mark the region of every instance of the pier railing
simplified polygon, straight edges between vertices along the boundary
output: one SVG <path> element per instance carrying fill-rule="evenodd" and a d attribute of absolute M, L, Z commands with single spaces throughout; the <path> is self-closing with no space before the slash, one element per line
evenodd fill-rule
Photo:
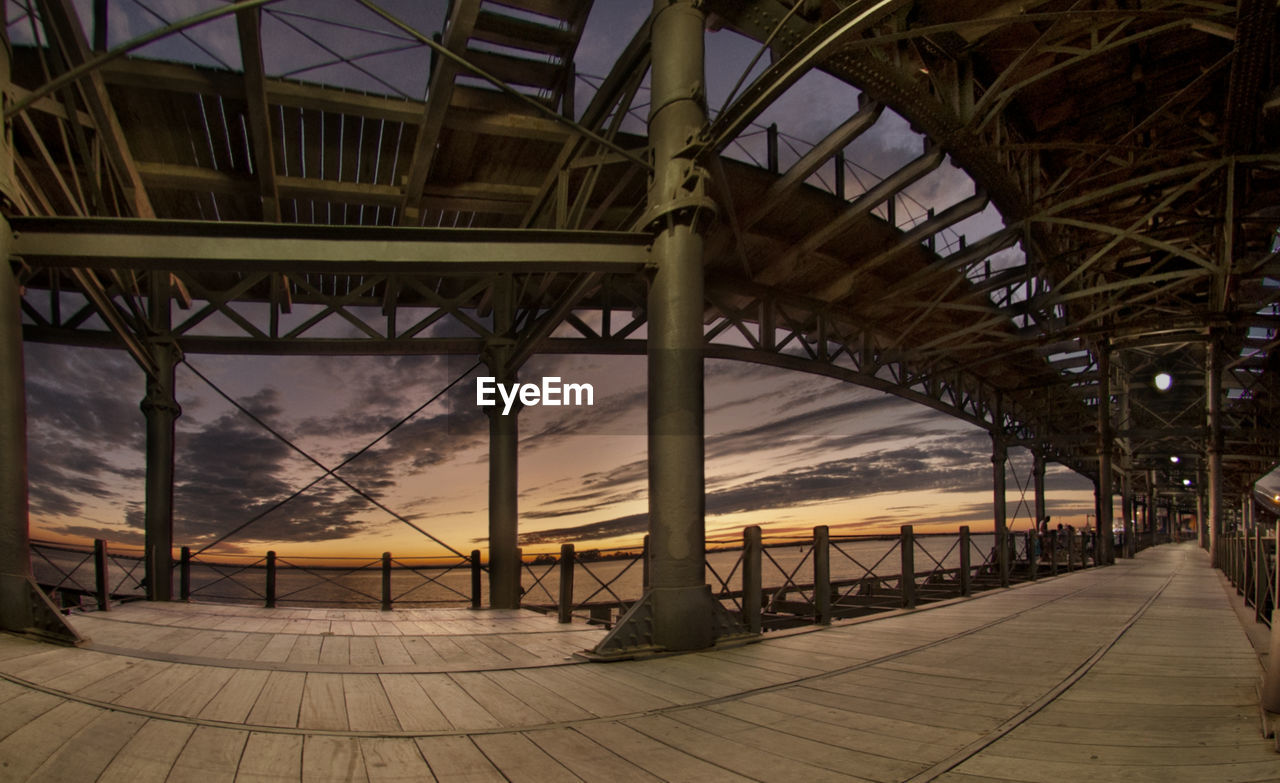
<path fill-rule="evenodd" d="M 32 540 L 30 544 L 32 570 L 36 581 L 58 605 L 65 608 L 82 606 L 85 602 L 104 610 L 113 602 L 141 599 L 145 596 L 144 571 L 142 555 L 127 550 L 119 552 L 112 550 L 104 540 L 96 540 L 91 548 Z"/>
<path fill-rule="evenodd" d="M 764 536 L 758 526 L 745 527 L 740 543 L 709 542 L 705 577 L 716 599 L 751 630 L 766 631 L 902 609 L 1097 565 L 1092 531 L 1010 532 L 1001 548 L 991 533 L 971 534 L 967 527 L 949 533 L 918 533 L 908 524 L 895 535 L 832 535 L 826 526 L 815 527 L 809 536 Z M 434 605 L 487 605 L 486 580 L 479 550 L 466 557 L 409 557 L 351 558 L 223 554 L 203 557 L 184 547 L 175 562 L 176 598 L 280 606 L 376 606 L 382 608 Z M 522 606 L 558 616 L 563 623 L 577 619 L 609 627 L 643 594 L 648 582 L 647 539 L 644 548 L 578 551 L 573 544 L 563 544 L 560 551 L 522 560 Z M 32 558 L 38 581 L 67 606 L 83 605 L 85 599 L 105 610 L 114 602 L 145 597 L 141 553 L 115 553 L 102 541 L 91 548 L 32 542 Z"/>
<path fill-rule="evenodd" d="M 957 533 L 918 533 L 908 524 L 896 535 L 831 536 L 827 526 L 815 527 L 811 536 L 763 536 L 759 526 L 745 527 L 741 545 L 713 544 L 708 546 L 706 576 L 714 596 L 751 631 L 766 631 L 907 608 L 1097 565 L 1092 532 L 1069 530 L 1040 535 L 1032 531 L 1007 534 L 1003 559 L 991 533 L 972 535 L 966 526 Z M 563 623 L 575 618 L 610 626 L 642 595 L 647 580 L 634 572 L 645 573 L 646 549 L 577 551 L 566 543 L 558 555 L 547 554 L 525 564 L 523 607 L 558 615 Z"/>
<path fill-rule="evenodd" d="M 178 600 L 205 600 L 278 606 L 379 606 L 387 610 L 394 606 L 459 605 L 481 606 L 485 596 L 480 551 L 473 551 L 470 557 L 393 557 L 387 552 L 380 558 L 278 556 L 273 550 L 261 555 L 219 554 L 215 556 L 195 556 L 185 546 L 174 563 Z M 37 582 L 64 607 L 93 606 L 104 611 L 113 603 L 146 597 L 142 553 L 113 551 L 106 541 L 97 540 L 92 548 L 38 541 L 31 541 L 32 566 Z"/>
<path fill-rule="evenodd" d="M 1222 541 L 1224 572 L 1237 591 L 1243 598 L 1246 606 L 1254 610 L 1255 620 L 1270 627 L 1272 614 L 1280 588 L 1277 582 L 1280 576 L 1277 572 L 1277 548 L 1276 533 L 1255 529 L 1233 532 L 1224 535 Z"/>

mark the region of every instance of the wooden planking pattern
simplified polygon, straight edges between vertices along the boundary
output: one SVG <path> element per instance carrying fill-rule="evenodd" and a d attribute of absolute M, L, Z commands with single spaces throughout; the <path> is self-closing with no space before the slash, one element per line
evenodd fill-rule
<path fill-rule="evenodd" d="M 899 781 L 1280 780 L 1280 760 L 1258 736 L 1254 688 L 1258 663 L 1203 554 L 1185 545 L 1147 551 L 1135 562 L 1029 585 L 940 608 L 775 637 L 750 647 L 607 665 L 540 666 L 597 630 L 556 626 L 518 612 L 432 616 L 423 610 L 392 622 L 375 613 L 286 610 L 279 618 L 238 607 L 139 606 L 134 617 L 103 622 L 90 649 L 53 648 L 9 636 L 0 641 L 0 772 L 4 780 L 284 780 L 720 780 L 773 779 Z M 146 649 L 131 657 L 104 649 L 128 626 L 143 627 Z M 196 664 L 188 658 L 198 638 L 226 665 Z M 446 636 L 467 618 L 476 621 L 465 635 Z M 485 665 L 452 669 L 466 658 L 482 657 Z"/>

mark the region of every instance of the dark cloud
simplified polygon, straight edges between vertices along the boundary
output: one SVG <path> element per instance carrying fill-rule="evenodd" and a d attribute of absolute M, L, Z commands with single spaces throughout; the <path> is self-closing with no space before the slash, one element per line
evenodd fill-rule
<path fill-rule="evenodd" d="M 880 494 L 912 491 L 959 492 L 990 490 L 990 462 L 960 446 L 964 438 L 956 436 L 949 447 L 945 439 L 940 449 L 932 444 L 880 451 L 857 457 L 831 460 L 709 491 L 706 497 L 707 517 L 743 512 L 793 508 Z M 608 520 L 527 533 L 529 543 L 577 542 L 647 530 L 647 514 L 632 514 Z M 606 504 L 598 503 L 557 510 L 554 506 L 521 515 L 530 519 L 554 518 L 589 512 Z M 946 519 L 928 520 L 930 525 L 965 523 L 982 519 L 978 509 L 985 508 L 986 519 L 991 519 L 991 506 L 975 506 L 966 511 L 958 511 Z M 880 527 L 902 518 L 888 515 L 852 524 L 848 529 Z M 632 481 L 639 479 L 636 467 L 644 463 L 632 463 L 618 470 Z M 612 474 L 598 474 L 597 481 Z"/>
<path fill-rule="evenodd" d="M 532 519 L 558 518 L 581 513 L 588 513 L 607 506 L 646 497 L 647 491 L 648 467 L 647 459 L 633 461 L 610 470 L 590 473 L 583 476 L 580 484 L 581 490 L 572 494 L 559 496 L 540 505 L 538 509 L 520 512 L 523 518 Z"/>
<path fill-rule="evenodd" d="M 274 510 L 267 511 L 306 482 L 293 477 L 293 473 L 315 476 L 321 472 L 287 446 L 238 413 L 229 413 L 196 432 L 183 433 L 179 439 L 175 489 L 175 537 L 193 544 L 205 544 L 261 514 L 265 515 L 233 538 L 242 541 L 309 541 L 349 538 L 386 525 L 387 515 L 331 477 L 324 480 L 305 493 Z M 390 485 L 378 484 L 374 490 Z"/>
<path fill-rule="evenodd" d="M 833 423 L 849 417 L 877 415 L 885 415 L 902 403 L 899 399 L 887 396 L 853 399 L 777 418 L 764 417 L 764 422 L 748 428 L 712 435 L 706 439 L 706 457 L 712 459 L 776 448 L 793 444 L 803 444 L 807 452 L 813 449 L 814 430 L 828 427 Z"/>
<path fill-rule="evenodd" d="M 106 539 L 111 544 L 122 544 L 128 546 L 143 546 L 145 537 L 141 529 L 115 526 L 98 526 L 78 524 L 67 524 L 50 526 L 46 528 L 49 532 L 61 535 L 91 539 Z"/>
<path fill-rule="evenodd" d="M 963 492 L 989 487 L 990 470 L 979 462 L 967 462 L 935 457 L 933 449 L 914 447 L 876 452 L 864 456 L 835 460 L 798 468 L 777 475 L 769 476 L 709 494 L 707 498 L 707 514 L 724 514 L 813 504 L 878 494 L 910 491 Z"/>
<path fill-rule="evenodd" d="M 639 513 L 615 518 L 601 522 L 523 533 L 518 537 L 521 546 L 556 543 L 585 542 L 647 532 L 648 528 L 648 513 Z M 487 541 L 487 539 L 479 538 L 475 542 Z"/>

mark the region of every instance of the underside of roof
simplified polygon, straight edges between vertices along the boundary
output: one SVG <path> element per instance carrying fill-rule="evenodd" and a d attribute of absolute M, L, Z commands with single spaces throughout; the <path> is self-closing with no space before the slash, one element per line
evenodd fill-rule
<path fill-rule="evenodd" d="M 1280 458 L 1276 408 L 1280 127 L 1275 6 L 1267 3 L 888 0 L 850 3 L 706 0 L 710 30 L 756 42 L 761 62 L 693 144 L 717 212 L 707 234 L 707 355 L 766 362 L 882 388 L 960 416 L 1087 473 L 1097 471 L 1099 403 L 1113 422 L 1118 467 L 1142 479 L 1177 455 L 1196 464 L 1208 449 L 1206 370 L 1212 356 L 1223 365 L 1224 456 L 1230 482 L 1239 491 L 1270 471 Z M 536 350 L 643 352 L 645 269 L 623 250 L 602 250 L 596 268 L 499 262 L 476 249 L 472 264 L 395 266 L 375 263 L 384 247 L 441 229 L 466 230 L 446 242 L 501 243 L 512 239 L 498 230 L 539 230 L 550 242 L 632 248 L 646 236 L 646 78 L 653 49 L 646 22 L 616 54 L 608 73 L 586 79 L 574 69 L 593 7 L 589 0 L 455 0 L 435 29 L 396 18 L 392 4 L 335 3 L 332 15 L 300 2 L 250 3 L 219 18 L 239 54 L 229 65 L 111 50 L 104 20 L 82 19 L 71 0 L 42 0 L 8 22 L 13 48 L 14 223 L 27 245 L 24 306 L 29 339 L 105 345 L 113 318 L 144 331 L 151 278 L 167 274 L 181 309 L 177 329 L 186 351 L 371 353 L 480 352 L 492 334 L 493 289 L 499 279 L 515 279 L 518 308 L 545 326 Z M 845 85 L 859 97 L 823 137 L 797 142 L 759 120 L 811 73 Z M 144 250 L 132 258 L 37 247 L 40 235 L 108 236 L 121 230 L 91 217 L 153 221 L 132 236 L 207 244 L 182 263 Z M 219 235 L 291 242 L 371 242 L 342 266 L 281 248 L 269 264 L 238 264 L 215 249 Z M 903 119 L 921 150 L 873 177 L 857 176 L 856 144 L 888 114 Z M 287 30 L 301 31 L 337 65 L 364 71 L 356 90 L 318 66 L 286 68 L 269 56 Z M 416 97 L 368 64 L 389 53 L 416 58 Z M 915 185 L 954 167 L 967 191 L 928 203 Z M 1167 393 L 1151 385 L 1157 371 L 1176 379 Z M 324 319 L 344 320 L 346 331 L 320 329 Z"/>

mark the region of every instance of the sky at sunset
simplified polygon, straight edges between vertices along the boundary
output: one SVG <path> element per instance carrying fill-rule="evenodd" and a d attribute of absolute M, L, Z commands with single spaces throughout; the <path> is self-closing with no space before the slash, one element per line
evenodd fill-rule
<path fill-rule="evenodd" d="M 992 517 L 990 441 L 985 432 L 919 405 L 837 381 L 742 363 L 707 362 L 707 536 L 736 539 L 745 524 L 761 524 L 773 535 L 829 524 L 835 532 L 882 532 L 910 522 L 922 530 L 990 529 Z M 638 357 L 538 356 L 521 377 L 557 376 L 595 385 L 596 404 L 590 408 L 529 407 L 520 416 L 520 526 L 525 550 L 553 549 L 565 541 L 600 547 L 631 545 L 646 531 L 646 497 L 644 360 Z M 121 545 L 141 543 L 144 431 L 141 411 L 142 375 L 122 352 L 27 344 L 32 520 L 37 537 L 106 538 Z M 190 356 L 190 364 L 296 444 L 329 466 L 336 464 L 435 394 L 470 365 L 456 357 L 282 358 Z M 487 421 L 474 405 L 474 381 L 466 381 L 341 472 L 348 480 L 456 549 L 483 548 L 487 527 Z M 175 540 L 198 549 L 306 484 L 322 472 L 230 406 L 184 366 L 180 371 Z M 272 547 L 295 554 L 436 554 L 440 548 L 330 478 L 228 540 L 218 551 L 260 552 Z M 1050 514 L 1080 525 L 1093 506 L 1090 483 L 1060 468 L 1049 473 Z M 1019 508 L 1030 459 L 1015 448 L 1010 461 L 1008 505 L 1019 529 L 1030 521 L 1030 492 Z"/>
<path fill-rule="evenodd" d="M 825 523 L 835 532 L 886 532 L 910 522 L 920 530 L 991 529 L 991 444 L 986 432 L 916 404 L 830 379 L 746 364 L 706 362 L 707 533 L 712 539 L 737 539 L 744 524 L 763 524 L 767 535 L 806 531 Z M 142 373 L 123 352 L 26 344 L 32 526 L 35 537 L 79 540 L 101 537 L 122 545 L 141 545 L 144 439 Z M 528 408 L 520 417 L 520 531 L 526 552 L 557 548 L 561 542 L 603 547 L 634 545 L 647 527 L 644 357 L 536 356 L 521 373 L 524 380 L 553 375 L 596 387 L 593 408 Z M 326 465 L 339 462 L 427 400 L 472 365 L 466 357 L 269 358 L 192 355 L 189 364 Z M 487 523 L 487 419 L 476 409 L 474 375 L 341 472 L 350 481 L 460 552 L 484 547 Z M 179 369 L 175 543 L 199 549 L 317 477 L 319 470 L 234 409 L 184 366 Z M 438 554 L 440 547 L 330 479 L 221 544 L 217 551 L 259 553 L 271 547 L 294 554 Z M 420 99 L 425 87 L 424 48 L 361 60 L 367 74 L 339 65 L 298 72 L 299 64 L 325 62 L 286 21 L 308 31 L 315 23 L 284 15 L 290 8 L 375 24 L 354 2 L 283 3 L 265 34 L 269 72 L 368 90 L 375 76 Z M 813 72 L 760 118 L 793 139 L 815 142 L 857 110 L 857 91 Z M 603 75 L 649 10 L 648 2 L 597 2 L 576 59 L 579 73 Z M 876 126 L 845 151 L 868 183 L 919 155 L 924 141 L 888 110 Z M 239 68 L 234 22 L 226 19 L 190 35 L 205 51 L 180 38 L 146 48 L 146 56 Z M 725 30 L 707 34 L 709 104 L 718 108 L 759 47 Z M 112 44 L 217 3 L 156 0 L 142 8 L 128 0 L 112 2 Z M 1050 465 L 1047 499 L 1053 520 L 1082 526 L 1093 512 L 1092 483 L 1062 468 Z M 973 183 L 946 164 L 909 189 L 918 211 L 943 208 L 973 194 Z M 1018 530 L 1031 524 L 1030 454 L 1015 448 L 1009 463 L 1008 513 Z M 439 29 L 444 3 L 386 2 L 385 6 L 429 33 Z M 956 228 L 972 242 L 1002 225 L 991 208 Z M 738 158 L 763 157 L 763 134 L 756 132 L 728 153 Z M 784 167 L 804 152 L 801 141 L 788 141 L 781 152 Z M 578 83 L 579 110 L 590 100 L 590 78 Z M 1012 263 L 1020 251 L 1013 249 L 993 261 Z M 644 106 L 632 128 L 642 130 Z M 10 33 L 22 44 L 21 24 Z M 86 19 L 89 2 L 76 2 Z"/>

